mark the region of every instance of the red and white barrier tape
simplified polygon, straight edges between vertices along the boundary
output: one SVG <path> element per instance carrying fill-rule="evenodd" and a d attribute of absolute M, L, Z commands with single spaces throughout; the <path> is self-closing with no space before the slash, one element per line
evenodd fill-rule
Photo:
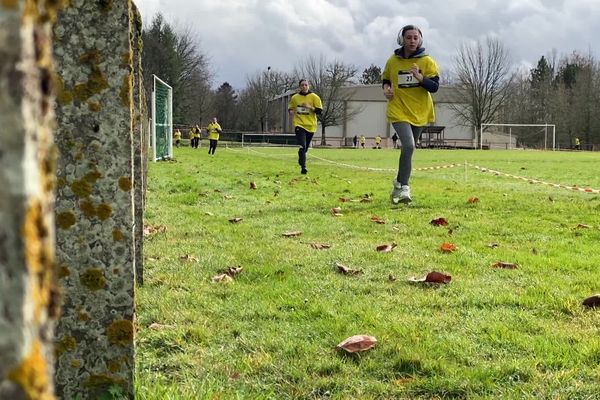
<path fill-rule="evenodd" d="M 575 191 L 589 193 L 600 193 L 600 189 L 594 189 L 586 187 L 572 186 L 562 184 L 558 184 L 544 181 L 511 174 L 506 173 L 488 168 L 478 166 L 473 164 L 468 163 L 466 164 L 470 166 L 483 172 L 488 172 L 492 173 L 496 175 L 500 175 L 526 181 L 532 184 L 541 184 L 549 186 L 556 188 L 561 188 L 570 190 Z"/>

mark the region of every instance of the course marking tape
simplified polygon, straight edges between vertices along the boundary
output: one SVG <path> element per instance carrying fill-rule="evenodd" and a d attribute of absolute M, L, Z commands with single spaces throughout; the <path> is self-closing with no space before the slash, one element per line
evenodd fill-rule
<path fill-rule="evenodd" d="M 570 190 L 575 191 L 589 193 L 600 193 L 600 189 L 594 189 L 586 187 L 572 186 L 562 184 L 558 184 L 535 179 L 525 177 L 512 174 L 510 174 L 495 170 L 468 163 L 466 163 L 470 166 L 482 172 L 489 172 L 496 175 L 500 175 L 512 178 L 529 182 L 531 184 L 541 184 L 549 186 L 556 188 L 561 188 Z"/>

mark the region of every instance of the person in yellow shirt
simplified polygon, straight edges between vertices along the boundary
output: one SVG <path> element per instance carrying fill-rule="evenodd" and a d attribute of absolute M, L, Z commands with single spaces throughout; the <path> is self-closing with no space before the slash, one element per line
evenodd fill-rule
<path fill-rule="evenodd" d="M 300 147 L 298 151 L 298 163 L 301 167 L 301 174 L 307 174 L 306 163 L 306 156 L 313 136 L 317 129 L 317 115 L 322 114 L 323 106 L 320 97 L 316 94 L 310 91 L 309 81 L 302 78 L 299 82 L 299 92 L 292 96 L 288 104 L 288 110 L 291 118 L 293 118 L 293 124 L 297 142 Z"/>
<path fill-rule="evenodd" d="M 382 139 L 380 135 L 377 135 L 375 138 L 375 149 L 381 149 L 381 141 Z"/>
<path fill-rule="evenodd" d="M 387 116 L 398 136 L 402 147 L 397 175 L 394 179 L 391 200 L 393 204 L 412 202 L 409 184 L 409 180 L 412 169 L 412 156 L 423 127 L 435 119 L 433 102 L 431 94 L 437 91 L 439 86 L 439 71 L 436 61 L 426 53 L 423 44 L 423 36 L 421 31 L 416 25 L 406 25 L 400 31 L 397 38 L 398 43 L 401 47 L 395 50 L 393 55 L 386 62 L 382 76 L 382 86 L 384 95 L 387 99 Z"/>
<path fill-rule="evenodd" d="M 577 137 L 576 136 L 574 141 L 575 143 L 575 148 L 576 150 L 580 150 L 581 145 L 580 144 L 580 139 Z"/>
<path fill-rule="evenodd" d="M 365 136 L 363 135 L 361 135 L 360 138 L 360 144 L 363 149 L 365 148 L 366 140 Z"/>
<path fill-rule="evenodd" d="M 192 148 L 198 148 L 200 140 L 201 132 L 201 131 L 198 125 L 196 124 L 190 131 L 190 137 L 191 141 L 190 144 Z"/>
<path fill-rule="evenodd" d="M 182 137 L 181 131 L 177 128 L 174 133 L 175 146 L 178 148 L 180 147 L 181 139 L 181 135 Z"/>
<path fill-rule="evenodd" d="M 211 123 L 208 124 L 206 130 L 207 128 L 208 138 L 210 143 L 209 146 L 208 154 L 215 154 L 215 152 L 221 132 L 222 134 L 222 129 L 220 125 L 217 120 L 217 117 L 213 117 Z"/>

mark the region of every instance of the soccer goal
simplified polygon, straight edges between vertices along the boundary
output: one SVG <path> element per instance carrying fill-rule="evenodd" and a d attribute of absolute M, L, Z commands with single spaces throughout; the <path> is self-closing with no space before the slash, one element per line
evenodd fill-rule
<path fill-rule="evenodd" d="M 259 146 L 263 147 L 268 146 L 275 147 L 296 146 L 296 138 L 294 134 L 283 134 L 261 133 L 242 133 L 241 142 L 242 147 L 255 146 Z"/>
<path fill-rule="evenodd" d="M 169 159 L 173 157 L 173 146 L 172 133 L 173 129 L 172 112 L 172 87 L 160 79 L 155 75 L 153 75 L 152 108 L 152 122 L 151 126 L 152 132 L 153 161 Z"/>
<path fill-rule="evenodd" d="M 556 149 L 556 130 L 554 124 L 513 124 L 491 123 L 483 123 L 480 127 L 480 150 L 486 145 L 490 149 L 494 141 L 492 137 L 494 135 L 498 136 L 501 135 L 505 136 L 504 142 L 507 149 L 527 146 L 533 148 L 547 150 L 550 146 L 553 151 Z M 483 131 L 489 127 L 498 127 L 502 132 L 501 134 L 488 132 Z"/>

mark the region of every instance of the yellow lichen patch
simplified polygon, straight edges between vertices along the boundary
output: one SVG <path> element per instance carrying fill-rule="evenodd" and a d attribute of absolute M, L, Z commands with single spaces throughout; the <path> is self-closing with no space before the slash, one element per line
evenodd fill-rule
<path fill-rule="evenodd" d="M 67 265 L 63 264 L 62 263 L 59 267 L 58 273 L 58 277 L 62 279 L 63 278 L 70 276 L 71 274 L 70 270 Z"/>
<path fill-rule="evenodd" d="M 75 99 L 80 102 L 86 102 L 89 98 L 105 89 L 109 88 L 108 82 L 104 74 L 97 65 L 92 65 L 92 70 L 86 83 L 82 83 L 75 85 L 73 90 Z"/>
<path fill-rule="evenodd" d="M 133 53 L 131 52 L 126 52 L 121 55 L 122 61 L 122 65 L 125 66 L 130 66 L 133 62 Z"/>
<path fill-rule="evenodd" d="M 47 361 L 44 356 L 42 345 L 38 339 L 32 343 L 30 352 L 26 356 L 18 367 L 9 372 L 8 378 L 20 386 L 25 393 L 28 399 L 50 400 L 54 397 L 50 393 L 50 387 L 47 366 Z"/>
<path fill-rule="evenodd" d="M 76 223 L 76 219 L 74 214 L 73 213 L 69 211 L 59 213 L 56 217 L 56 223 L 61 229 L 65 229 L 65 230 L 69 228 Z"/>
<path fill-rule="evenodd" d="M 42 218 L 42 207 L 39 201 L 34 201 L 29 206 L 26 213 L 25 222 L 22 228 L 22 232 L 25 240 L 27 265 L 31 274 L 39 274 L 44 268 L 46 263 L 44 259 L 45 255 L 43 253 L 43 239 L 48 234 L 44 226 Z"/>
<path fill-rule="evenodd" d="M 112 232 L 114 242 L 115 241 L 121 241 L 124 239 L 124 235 L 121 230 L 117 229 L 114 229 Z"/>
<path fill-rule="evenodd" d="M 77 347 L 77 343 L 75 338 L 71 336 L 67 336 L 62 339 L 56 342 L 55 345 L 55 353 L 56 357 L 60 357 L 64 352 L 72 351 L 76 349 Z"/>
<path fill-rule="evenodd" d="M 83 364 L 81 360 L 77 359 L 72 359 L 70 363 L 71 367 L 76 368 L 80 368 Z"/>
<path fill-rule="evenodd" d="M 66 180 L 64 178 L 60 177 L 58 178 L 57 179 L 57 184 L 58 188 L 63 188 L 66 184 Z"/>
<path fill-rule="evenodd" d="M 107 12 L 111 10 L 113 5 L 113 0 L 98 0 L 97 3 L 100 10 L 104 12 Z"/>
<path fill-rule="evenodd" d="M 100 103 L 96 102 L 88 102 L 88 108 L 90 111 L 97 112 L 101 111 L 102 107 L 101 107 Z"/>
<path fill-rule="evenodd" d="M 85 64 L 95 65 L 100 63 L 101 61 L 101 57 L 100 52 L 96 50 L 92 50 L 80 56 L 79 61 L 80 63 Z"/>
<path fill-rule="evenodd" d="M 108 369 L 111 373 L 116 373 L 120 371 L 122 367 L 122 366 L 125 362 L 125 359 L 122 357 L 114 359 L 110 360 L 109 360 L 107 365 Z"/>
<path fill-rule="evenodd" d="M 78 319 L 82 321 L 89 321 L 91 318 L 89 314 L 88 313 L 84 311 L 80 311 L 78 314 Z"/>
<path fill-rule="evenodd" d="M 107 329 L 107 338 L 109 343 L 119 345 L 125 346 L 133 344 L 133 335 L 134 331 L 132 322 L 128 320 L 115 320 Z"/>
<path fill-rule="evenodd" d="M 104 288 L 107 282 L 104 276 L 102 269 L 98 268 L 89 268 L 80 275 L 80 280 L 81 284 L 90 290 L 94 291 L 99 290 Z"/>
<path fill-rule="evenodd" d="M 105 220 L 109 218 L 112 214 L 112 207 L 108 204 L 105 203 L 98 205 L 96 210 L 96 214 L 100 220 Z"/>
<path fill-rule="evenodd" d="M 88 197 L 92 192 L 92 186 L 89 181 L 88 182 L 85 178 L 83 179 L 74 181 L 71 185 L 71 189 L 76 196 L 79 197 L 83 198 L 84 197 Z"/>
<path fill-rule="evenodd" d="M 99 179 L 103 176 L 102 175 L 99 171 L 95 170 L 91 170 L 93 171 L 88 172 L 84 177 L 85 180 L 91 184 L 93 184 Z"/>
<path fill-rule="evenodd" d="M 70 104 L 73 100 L 73 93 L 65 89 L 64 82 L 59 76 L 55 74 L 52 81 L 53 83 L 56 95 L 56 98 L 59 104 L 64 105 Z"/>
<path fill-rule="evenodd" d="M 123 78 L 123 83 L 120 90 L 120 94 L 121 100 L 123 105 L 130 107 L 132 103 L 133 99 L 132 95 L 133 91 L 133 78 L 132 74 L 128 74 Z"/>
<path fill-rule="evenodd" d="M 128 177 L 121 177 L 119 180 L 119 186 L 121 190 L 126 191 L 130 191 L 132 187 L 132 182 L 130 178 Z"/>
<path fill-rule="evenodd" d="M 84 200 L 79 202 L 79 207 L 80 209 L 85 216 L 89 218 L 95 216 L 96 214 L 96 209 L 92 201 Z"/>

